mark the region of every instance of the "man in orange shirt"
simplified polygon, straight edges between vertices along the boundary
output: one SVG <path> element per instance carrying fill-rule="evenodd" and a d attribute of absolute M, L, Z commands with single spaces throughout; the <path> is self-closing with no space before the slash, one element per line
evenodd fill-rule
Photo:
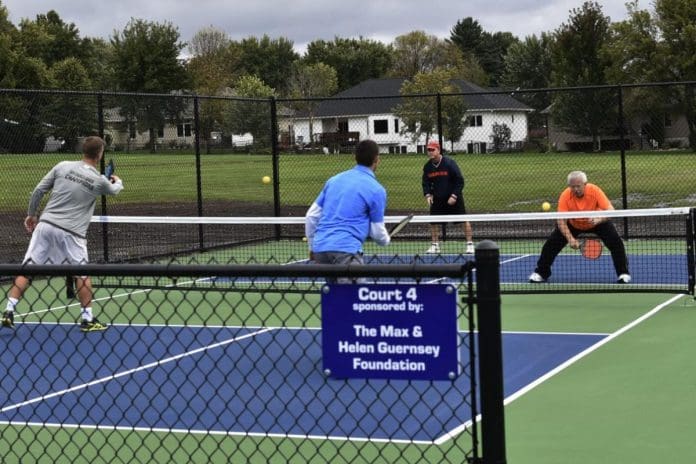
<path fill-rule="evenodd" d="M 610 251 L 618 279 L 616 283 L 629 283 L 631 279 L 624 245 L 612 222 L 602 216 L 589 218 L 557 219 L 557 225 L 543 246 L 535 271 L 529 277 L 529 281 L 533 283 L 545 282 L 551 276 L 551 266 L 556 257 L 567 244 L 576 250 L 581 246 L 577 238 L 579 234 L 586 233 L 596 234 Z M 568 187 L 561 194 L 558 201 L 558 212 L 613 210 L 613 206 L 601 188 L 588 182 L 586 174 L 581 171 L 574 171 L 569 173 L 567 180 Z"/>

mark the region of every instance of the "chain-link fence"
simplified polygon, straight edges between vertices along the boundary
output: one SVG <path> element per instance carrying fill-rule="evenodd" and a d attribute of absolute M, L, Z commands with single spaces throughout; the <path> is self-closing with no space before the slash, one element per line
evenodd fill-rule
<path fill-rule="evenodd" d="M 44 174 L 61 159 L 78 159 L 84 135 L 99 134 L 107 141 L 106 160 L 113 159 L 126 188 L 119 196 L 102 199 L 95 214 L 166 216 L 302 216 L 329 177 L 354 165 L 352 152 L 358 140 L 375 139 L 383 153 L 377 175 L 388 191 L 388 214 L 426 213 L 421 186 L 422 168 L 427 159 L 423 146 L 432 138 L 440 141 L 445 152 L 457 161 L 466 179 L 464 194 L 468 213 L 538 211 L 544 200 L 554 204 L 570 170 L 582 170 L 609 195 L 616 208 L 639 208 L 695 206 L 696 173 L 693 169 L 696 145 L 696 105 L 695 82 L 574 88 L 489 91 L 459 81 L 462 94 L 400 96 L 401 79 L 369 80 L 332 98 L 299 100 L 87 92 L 0 90 L 0 228 L 8 251 L 3 253 L 3 262 L 20 261 L 27 240 L 21 224 L 31 191 Z M 267 185 L 261 181 L 265 175 L 273 180 Z"/>
<path fill-rule="evenodd" d="M 504 455 L 499 285 L 497 248 L 478 250 L 477 298 L 472 281 L 472 265 L 385 266 L 257 265 L 218 266 L 204 265 L 136 265 L 36 266 L 0 265 L 0 276 L 24 274 L 34 281 L 14 311 L 12 328 L 2 327 L 4 360 L 0 379 L 3 462 L 248 462 L 441 463 L 500 462 L 494 457 Z M 64 276 L 84 273 L 100 279 L 123 279 L 121 288 L 96 288 L 93 313 L 109 329 L 92 334 L 78 326 L 79 305 L 64 297 Z M 309 279 L 321 283 L 321 293 L 266 293 L 263 289 Z M 341 316 L 346 294 L 362 295 L 360 287 L 376 293 L 368 298 L 352 297 L 351 324 Z M 126 282 L 143 281 L 154 283 L 164 279 L 175 284 L 146 290 L 129 288 Z M 480 450 L 477 417 L 480 405 L 487 414 L 483 423 L 489 434 Z M 208 292 L 194 284 L 215 278 L 227 291 Z M 475 335 L 473 305 L 480 298 L 479 321 L 488 320 Z M 360 279 L 358 285 L 327 284 L 327 277 Z M 393 298 L 374 296 L 388 286 Z M 489 446 L 491 460 L 477 460 Z M 328 334 L 336 332 L 341 338 L 333 344 Z M 419 307 L 398 314 L 400 306 Z M 477 358 L 488 363 L 478 371 Z M 435 291 L 442 295 L 432 300 L 427 297 Z M 427 283 L 425 277 L 438 279 L 438 283 Z M 482 397 L 475 392 L 480 381 Z"/>

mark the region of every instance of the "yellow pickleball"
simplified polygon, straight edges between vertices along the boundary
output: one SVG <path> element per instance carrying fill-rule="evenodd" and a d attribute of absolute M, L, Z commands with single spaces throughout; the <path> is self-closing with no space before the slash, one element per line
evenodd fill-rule
<path fill-rule="evenodd" d="M 271 178 L 268 176 L 263 176 L 262 179 L 263 184 L 269 184 L 271 182 Z"/>
<path fill-rule="evenodd" d="M 543 202 L 542 205 L 542 210 L 545 211 L 550 211 L 551 208 L 551 204 L 548 202 Z"/>

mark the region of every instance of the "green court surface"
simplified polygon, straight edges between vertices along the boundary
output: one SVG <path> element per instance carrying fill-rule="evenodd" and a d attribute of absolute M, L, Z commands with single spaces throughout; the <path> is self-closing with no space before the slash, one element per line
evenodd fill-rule
<path fill-rule="evenodd" d="M 503 323 L 505 331 L 595 332 L 611 334 L 621 331 L 617 336 L 506 405 L 507 462 L 518 464 L 627 463 L 637 464 L 661 462 L 687 463 L 696 461 L 696 448 L 693 444 L 693 419 L 696 414 L 696 372 L 693 368 L 696 339 L 693 334 L 696 305 L 692 296 L 682 296 L 660 309 L 656 309 L 676 296 L 663 294 L 598 295 L 510 296 L 503 298 Z M 655 309 L 654 315 L 637 320 Z"/>

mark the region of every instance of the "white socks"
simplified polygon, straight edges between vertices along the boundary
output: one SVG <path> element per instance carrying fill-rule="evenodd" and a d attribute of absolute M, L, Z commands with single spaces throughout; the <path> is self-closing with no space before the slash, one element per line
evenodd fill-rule
<path fill-rule="evenodd" d="M 13 312 L 15 308 L 18 303 L 18 299 L 10 297 L 9 296 L 6 307 L 6 311 Z"/>
<path fill-rule="evenodd" d="M 91 322 L 93 318 L 92 309 L 91 307 L 83 307 L 81 311 L 81 319 L 86 321 Z"/>

